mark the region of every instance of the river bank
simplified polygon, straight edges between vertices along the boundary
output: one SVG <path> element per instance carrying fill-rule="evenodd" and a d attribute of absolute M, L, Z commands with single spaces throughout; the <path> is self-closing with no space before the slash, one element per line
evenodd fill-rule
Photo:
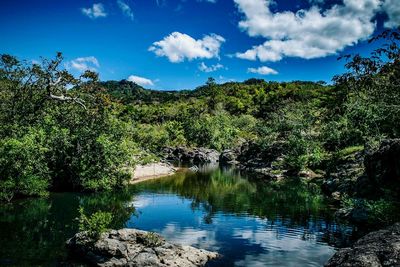
<path fill-rule="evenodd" d="M 153 162 L 155 163 L 151 163 L 143 165 L 137 165 L 135 168 L 134 174 L 133 174 L 132 178 L 129 183 L 132 184 L 136 184 L 144 181 L 161 178 L 167 176 L 169 176 L 175 174 L 178 170 L 182 169 L 180 168 L 174 167 L 172 164 L 164 162 Z"/>

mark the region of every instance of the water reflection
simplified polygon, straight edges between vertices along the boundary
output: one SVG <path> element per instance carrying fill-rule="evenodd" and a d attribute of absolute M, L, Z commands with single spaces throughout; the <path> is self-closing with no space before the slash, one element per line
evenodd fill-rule
<path fill-rule="evenodd" d="M 113 228 L 131 227 L 158 232 L 173 242 L 190 245 L 219 252 L 225 256 L 209 266 L 321 266 L 334 252 L 332 245 L 337 245 L 351 237 L 352 229 L 348 227 L 340 227 L 334 223 L 331 210 L 313 187 L 297 182 L 282 184 L 270 184 L 249 180 L 236 171 L 211 168 L 207 167 L 202 169 L 199 173 L 180 173 L 173 176 L 136 185 L 122 191 L 88 195 L 72 193 L 64 193 L 52 194 L 48 199 L 27 199 L 0 206 L 0 265 L 28 266 L 37 265 L 54 266 L 66 261 L 65 241 L 79 229 L 75 219 L 78 215 L 78 207 L 82 205 L 87 213 L 100 210 L 112 212 L 114 216 Z"/>
<path fill-rule="evenodd" d="M 159 232 L 169 240 L 180 244 L 191 245 L 201 248 L 217 251 L 226 256 L 209 266 L 254 266 L 253 261 L 257 261 L 257 264 L 277 266 L 320 266 L 334 253 L 334 249 L 324 242 L 324 234 L 330 226 L 320 219 L 311 219 L 308 225 L 289 228 L 290 222 L 279 217 L 272 221 L 244 214 L 238 215 L 231 215 L 221 212 L 213 213 L 213 223 L 206 223 L 203 218 L 207 211 L 200 208 L 192 210 L 191 201 L 177 196 L 144 194 L 136 198 L 139 204 L 147 203 L 138 209 L 139 217 L 132 217 L 126 226 Z M 159 214 L 156 220 L 154 214 Z"/>
<path fill-rule="evenodd" d="M 220 252 L 225 257 L 208 265 L 213 266 L 321 266 L 334 252 L 334 247 L 327 245 L 341 239 L 343 231 L 333 222 L 332 211 L 326 204 L 315 188 L 296 181 L 283 184 L 266 184 L 262 182 L 251 181 L 242 177 L 235 170 L 209 169 L 196 174 L 190 173 L 184 173 L 160 180 L 147 182 L 136 186 L 136 190 L 142 193 L 135 198 L 134 205 L 137 209 L 138 216 L 130 218 L 126 226 L 159 232 L 169 240 L 179 243 Z M 153 214 L 158 214 L 156 220 Z"/>

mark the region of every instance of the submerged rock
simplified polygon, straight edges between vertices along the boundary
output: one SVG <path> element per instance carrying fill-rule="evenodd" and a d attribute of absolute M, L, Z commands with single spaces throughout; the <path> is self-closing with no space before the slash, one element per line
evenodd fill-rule
<path fill-rule="evenodd" d="M 377 267 L 384 266 L 391 267 L 400 266 L 400 223 L 398 223 L 386 229 L 373 232 L 370 233 L 360 239 L 350 248 L 339 249 L 325 265 L 325 267 Z"/>
<path fill-rule="evenodd" d="M 190 246 L 184 246 L 168 243 L 159 235 L 154 233 L 132 229 L 122 229 L 120 230 L 112 230 L 106 233 L 103 233 L 97 241 L 93 241 L 85 232 L 77 233 L 74 237 L 67 241 L 67 246 L 73 256 L 76 255 L 83 257 L 89 263 L 96 266 L 149 266 L 164 267 L 168 266 L 187 267 L 203 266 L 210 260 L 218 257 L 217 253 L 195 248 Z"/>

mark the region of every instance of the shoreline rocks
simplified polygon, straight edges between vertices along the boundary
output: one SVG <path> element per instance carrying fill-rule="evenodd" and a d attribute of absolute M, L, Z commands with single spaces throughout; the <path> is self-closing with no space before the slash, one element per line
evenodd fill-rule
<path fill-rule="evenodd" d="M 364 162 L 366 175 L 358 181 L 357 188 L 362 192 L 361 196 L 366 196 L 378 198 L 385 193 L 385 190 L 390 190 L 396 197 L 400 196 L 400 139 L 387 139 L 382 142 L 376 151 L 367 153 Z"/>
<path fill-rule="evenodd" d="M 204 266 L 208 261 L 219 257 L 218 253 L 195 248 L 190 246 L 186 246 L 169 243 L 162 237 L 155 233 L 132 229 L 122 229 L 118 230 L 112 230 L 102 234 L 96 242 L 88 236 L 86 232 L 80 232 L 67 241 L 66 245 L 73 257 L 79 256 L 92 265 L 104 267 L 109 266 L 147 266 L 164 267 L 168 266 L 183 267 L 191 267 Z"/>
<path fill-rule="evenodd" d="M 352 247 L 341 249 L 334 254 L 325 265 L 325 267 L 377 267 L 384 266 L 391 267 L 400 266 L 400 223 L 396 223 L 395 225 L 382 230 L 372 232 L 359 239 Z"/>
<path fill-rule="evenodd" d="M 170 147 L 165 147 L 163 151 L 164 158 L 169 161 L 192 163 L 196 164 L 203 163 L 215 163 L 219 161 L 220 153 L 214 149 L 200 148 L 177 147 L 176 148 Z"/>

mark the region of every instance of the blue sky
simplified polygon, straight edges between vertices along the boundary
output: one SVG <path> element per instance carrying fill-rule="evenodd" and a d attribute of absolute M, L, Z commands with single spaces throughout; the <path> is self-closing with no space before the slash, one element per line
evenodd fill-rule
<path fill-rule="evenodd" d="M 0 53 L 8 53 L 27 60 L 40 60 L 40 56 L 53 57 L 58 50 L 65 56 L 65 67 L 76 74 L 87 68 L 98 71 L 102 80 L 130 79 L 148 88 L 163 89 L 191 89 L 204 83 L 208 77 L 213 77 L 219 82 L 240 81 L 253 77 L 279 81 L 301 80 L 330 81 L 333 75 L 343 72 L 343 62 L 337 62 L 337 55 L 351 53 L 367 53 L 371 48 L 365 40 L 386 28 L 393 28 L 400 25 L 400 4 L 397 0 L 187 0 L 28 0 L 1 0 L 0 5 Z"/>

